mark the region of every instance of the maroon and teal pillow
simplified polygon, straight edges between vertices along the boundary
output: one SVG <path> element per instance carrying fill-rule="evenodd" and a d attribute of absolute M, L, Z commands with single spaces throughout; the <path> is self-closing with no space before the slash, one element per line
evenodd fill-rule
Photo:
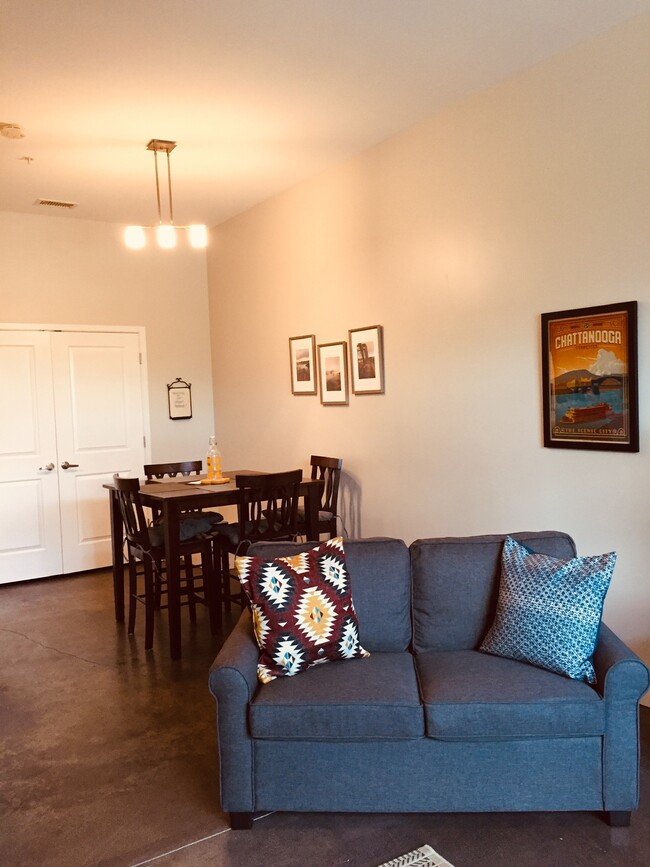
<path fill-rule="evenodd" d="M 360 645 L 358 622 L 352 599 L 350 576 L 347 569 L 342 537 L 325 541 L 311 550 L 294 556 L 269 560 L 252 556 L 235 557 L 235 565 L 240 583 L 251 604 L 255 634 L 260 651 L 257 676 L 263 684 L 280 677 L 292 676 L 312 666 L 332 661 L 366 657 L 370 654 Z"/>

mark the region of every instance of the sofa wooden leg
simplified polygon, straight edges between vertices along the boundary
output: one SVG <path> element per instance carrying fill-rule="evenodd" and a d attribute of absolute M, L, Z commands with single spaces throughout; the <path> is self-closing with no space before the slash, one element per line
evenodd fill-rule
<path fill-rule="evenodd" d="M 631 811 L 607 811 L 607 818 L 608 824 L 612 827 L 626 827 L 630 826 L 631 820 Z"/>
<path fill-rule="evenodd" d="M 251 830 L 253 823 L 253 812 L 230 812 L 230 821 L 232 830 Z"/>

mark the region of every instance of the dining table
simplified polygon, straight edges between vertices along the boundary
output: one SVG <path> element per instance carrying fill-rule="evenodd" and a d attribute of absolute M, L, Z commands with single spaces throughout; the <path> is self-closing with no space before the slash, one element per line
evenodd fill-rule
<path fill-rule="evenodd" d="M 170 478 L 140 483 L 140 494 L 142 504 L 153 509 L 161 516 L 164 523 L 164 545 L 168 590 L 168 611 L 170 654 L 172 659 L 180 659 L 181 651 L 180 535 L 179 528 L 181 515 L 184 511 L 236 505 L 239 499 L 239 490 L 235 482 L 236 476 L 259 475 L 259 471 L 249 470 L 235 470 L 222 473 L 228 482 L 221 484 L 201 484 L 206 475 Z M 124 539 L 123 522 L 116 490 L 112 482 L 104 484 L 109 493 L 115 616 L 117 622 L 124 622 L 125 602 Z M 323 488 L 323 480 L 303 478 L 298 491 L 304 502 L 306 537 L 308 541 L 319 541 L 318 516 Z"/>

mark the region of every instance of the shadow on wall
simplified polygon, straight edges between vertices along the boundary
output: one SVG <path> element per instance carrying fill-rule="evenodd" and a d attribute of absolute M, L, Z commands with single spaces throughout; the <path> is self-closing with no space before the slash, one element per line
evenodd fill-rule
<path fill-rule="evenodd" d="M 339 490 L 338 511 L 339 516 L 338 529 L 345 538 L 361 538 L 361 519 L 360 515 L 361 501 L 361 488 L 354 478 L 342 471 L 340 478 Z"/>

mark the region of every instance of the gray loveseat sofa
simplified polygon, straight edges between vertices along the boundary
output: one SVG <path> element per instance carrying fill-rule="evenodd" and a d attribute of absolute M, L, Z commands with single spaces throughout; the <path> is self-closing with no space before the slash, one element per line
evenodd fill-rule
<path fill-rule="evenodd" d="M 233 828 L 248 828 L 256 811 L 418 812 L 485 811 L 605 811 L 611 824 L 628 824 L 638 801 L 638 701 L 649 685 L 649 669 L 603 624 L 594 658 L 596 687 L 525 663 L 481 653 L 477 650 L 492 621 L 496 605 L 503 535 L 418 540 L 409 547 L 395 539 L 348 540 L 344 543 L 362 644 L 371 654 L 368 658 L 329 663 L 260 686 L 255 672 L 259 653 L 247 609 L 210 668 L 209 685 L 216 702 L 222 809 L 229 812 Z M 558 531 L 510 534 L 532 550 L 563 559 L 577 556 L 572 538 Z M 312 544 L 260 543 L 248 553 L 270 559 L 309 549 Z"/>

